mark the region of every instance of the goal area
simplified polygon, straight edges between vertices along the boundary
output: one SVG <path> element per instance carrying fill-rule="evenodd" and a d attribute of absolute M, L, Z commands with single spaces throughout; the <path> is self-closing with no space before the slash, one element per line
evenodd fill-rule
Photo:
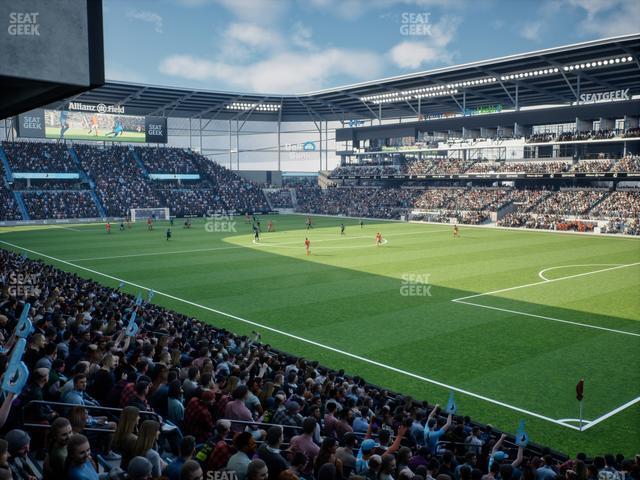
<path fill-rule="evenodd" d="M 132 222 L 141 221 L 145 221 L 150 218 L 154 220 L 170 220 L 170 208 L 130 208 L 130 218 Z"/>

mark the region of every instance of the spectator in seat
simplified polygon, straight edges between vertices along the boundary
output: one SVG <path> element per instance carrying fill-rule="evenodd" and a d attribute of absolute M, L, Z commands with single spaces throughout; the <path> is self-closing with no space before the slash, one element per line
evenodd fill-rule
<path fill-rule="evenodd" d="M 12 474 L 14 480 L 31 480 L 38 479 L 38 468 L 29 456 L 30 448 L 30 436 L 24 431 L 19 429 L 15 429 L 10 431 L 6 434 L 5 439 L 8 443 L 9 463 Z"/>
<path fill-rule="evenodd" d="M 334 465 L 336 470 L 336 474 L 338 478 L 342 478 L 343 472 L 343 468 L 341 460 L 337 459 L 336 455 L 337 445 L 336 439 L 332 438 L 325 438 L 315 459 L 313 468 L 315 477 L 318 477 L 320 469 L 326 464 Z"/>
<path fill-rule="evenodd" d="M 248 466 L 246 480 L 267 480 L 269 474 L 267 465 L 263 460 L 259 459 L 253 459 Z"/>
<path fill-rule="evenodd" d="M 76 434 L 70 438 L 67 446 L 68 454 L 66 462 L 66 480 L 98 480 L 99 477 L 91 456 L 91 448 L 87 437 L 81 434 Z"/>
<path fill-rule="evenodd" d="M 45 480 L 54 480 L 64 477 L 66 459 L 68 454 L 67 451 L 67 446 L 72 434 L 72 430 L 71 425 L 68 419 L 63 417 L 59 417 L 54 420 L 51 426 L 49 437 L 49 442 L 43 468 Z"/>
<path fill-rule="evenodd" d="M 242 432 L 235 437 L 234 442 L 234 446 L 238 452 L 231 456 L 226 466 L 226 471 L 235 471 L 238 480 L 245 480 L 247 474 L 247 470 L 256 449 L 256 443 L 250 432 Z"/>
<path fill-rule="evenodd" d="M 336 449 L 336 458 L 342 462 L 343 468 L 343 474 L 348 477 L 349 473 L 355 470 L 356 462 L 356 458 L 353 454 L 353 452 L 357 447 L 357 436 L 353 433 L 348 433 L 343 436 L 342 442 L 342 446 Z"/>
<path fill-rule="evenodd" d="M 155 448 L 160 434 L 160 425 L 157 421 L 151 420 L 145 420 L 141 425 L 138 437 L 133 452 L 135 456 L 141 456 L 146 458 L 152 463 L 152 477 L 159 477 L 164 469 L 167 467 L 166 462 L 164 462 Z"/>
<path fill-rule="evenodd" d="M 257 453 L 259 458 L 265 462 L 268 469 L 268 474 L 269 480 L 277 480 L 280 473 L 286 470 L 290 466 L 281 453 L 280 446 L 284 440 L 282 427 L 278 426 L 271 426 L 267 432 L 266 440 L 258 449 Z"/>
<path fill-rule="evenodd" d="M 184 431 L 188 434 L 195 436 L 197 443 L 204 442 L 209 436 L 213 429 L 214 424 L 212 415 L 210 410 L 215 401 L 215 393 L 210 390 L 204 390 L 199 397 L 193 397 L 190 401 L 185 410 L 184 423 Z"/>
<path fill-rule="evenodd" d="M 437 445 L 439 440 L 447 431 L 450 427 L 452 422 L 452 414 L 448 415 L 446 423 L 441 428 L 437 429 L 437 420 L 435 417 L 440 405 L 436 405 L 429 414 L 427 422 L 424 429 L 424 439 L 425 443 L 429 448 L 431 453 L 435 455 Z"/>
<path fill-rule="evenodd" d="M 233 448 L 228 444 L 225 440 L 231 429 L 231 423 L 227 420 L 221 419 L 216 422 L 216 426 L 214 436 L 208 441 L 213 445 L 213 449 L 211 452 L 207 461 L 207 470 L 220 470 L 225 466 L 234 452 Z"/>
<path fill-rule="evenodd" d="M 238 433 L 244 431 L 247 425 L 243 423 L 234 423 L 233 420 L 238 420 L 246 422 L 249 422 L 253 420 L 250 410 L 246 407 L 245 402 L 248 396 L 248 389 L 244 384 L 235 388 L 232 393 L 232 400 L 225 405 L 224 414 L 224 418 L 228 419 L 232 421 L 232 431 Z"/>
<path fill-rule="evenodd" d="M 133 453 L 137 439 L 137 430 L 140 417 L 140 413 L 138 408 L 131 406 L 123 408 L 113 439 L 113 447 L 122 454 L 121 467 L 126 470 L 129 462 L 134 457 Z"/>
<path fill-rule="evenodd" d="M 195 448 L 195 437 L 191 436 L 185 436 L 180 443 L 180 455 L 172 462 L 168 465 L 163 474 L 166 477 L 170 480 L 180 480 L 180 475 L 183 465 L 192 458 Z"/>
<path fill-rule="evenodd" d="M 290 450 L 294 452 L 300 452 L 304 454 L 307 460 L 307 464 L 305 470 L 305 474 L 310 474 L 312 469 L 313 461 L 318 454 L 320 449 L 318 445 L 313 442 L 313 436 L 317 421 L 309 416 L 303 422 L 302 429 L 302 433 L 293 437 L 290 443 Z"/>
<path fill-rule="evenodd" d="M 203 480 L 203 472 L 201 467 L 198 462 L 193 460 L 189 460 L 183 465 L 180 474 L 180 480 Z"/>
<path fill-rule="evenodd" d="M 147 458 L 138 456 L 131 459 L 127 468 L 127 480 L 152 480 L 152 464 Z"/>
<path fill-rule="evenodd" d="M 0 479 L 4 480 L 5 479 L 11 479 L 12 477 L 11 469 L 8 461 L 9 455 L 8 448 L 8 444 L 6 440 L 0 438 Z"/>

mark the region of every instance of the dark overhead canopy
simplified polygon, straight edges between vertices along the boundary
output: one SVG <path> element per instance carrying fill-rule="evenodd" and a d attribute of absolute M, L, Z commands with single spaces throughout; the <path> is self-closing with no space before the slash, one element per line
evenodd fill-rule
<path fill-rule="evenodd" d="M 569 104 L 576 101 L 577 94 L 616 90 L 630 88 L 629 95 L 640 94 L 640 33 L 599 40 L 444 68 L 396 77 L 296 95 L 275 95 L 203 91 L 168 87 L 112 82 L 68 100 L 90 103 L 116 104 L 125 106 L 126 113 L 209 119 L 225 119 L 275 121 L 316 121 L 378 118 L 379 113 L 385 118 L 416 117 L 420 103 L 420 113 L 424 115 L 460 112 L 463 106 L 469 109 L 499 104 L 506 110 L 517 107 L 557 104 Z M 403 100 L 379 104 L 361 101 L 362 97 L 396 92 L 401 96 L 403 91 L 425 88 L 453 89 L 452 84 L 477 81 L 468 86 L 458 85 L 455 93 L 439 97 Z M 259 105 L 243 111 L 231 110 L 226 107 L 234 102 Z M 279 105 L 279 111 L 259 111 L 266 105 Z M 585 65 L 577 70 L 567 69 L 574 64 Z M 65 104 L 58 101 L 49 107 L 60 108 Z M 520 74 L 524 76 L 516 80 L 507 77 Z M 611 58 L 619 61 L 609 64 Z M 594 66 L 585 66 L 592 61 Z"/>

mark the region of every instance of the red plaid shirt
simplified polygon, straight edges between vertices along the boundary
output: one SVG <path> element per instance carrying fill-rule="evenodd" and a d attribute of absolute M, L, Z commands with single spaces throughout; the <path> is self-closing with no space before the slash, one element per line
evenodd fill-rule
<path fill-rule="evenodd" d="M 235 453 L 235 449 L 229 445 L 223 439 L 218 441 L 215 445 L 214 449 L 211 453 L 208 460 L 207 467 L 208 470 L 219 470 L 225 467 L 230 457 Z"/>
<path fill-rule="evenodd" d="M 185 410 L 183 425 L 186 434 L 195 436 L 197 442 L 202 442 L 208 439 L 213 432 L 214 424 L 213 418 L 209 409 L 209 405 L 205 404 L 197 397 L 193 397 L 189 402 Z"/>
<path fill-rule="evenodd" d="M 120 396 L 120 401 L 119 405 L 121 409 L 129 405 L 130 402 L 135 395 L 135 383 L 128 383 L 124 388 Z"/>

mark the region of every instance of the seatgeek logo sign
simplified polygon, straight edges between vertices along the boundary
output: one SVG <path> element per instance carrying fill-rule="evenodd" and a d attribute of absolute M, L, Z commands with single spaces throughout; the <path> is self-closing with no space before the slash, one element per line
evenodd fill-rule
<path fill-rule="evenodd" d="M 116 105 L 107 105 L 103 103 L 97 104 L 87 104 L 80 102 L 69 102 L 68 110 L 72 111 L 93 112 L 101 114 L 125 114 L 125 107 Z"/>
<path fill-rule="evenodd" d="M 591 93 L 584 93 L 580 95 L 579 100 L 576 104 L 588 104 L 609 102 L 630 100 L 629 89 L 622 89 L 616 90 L 603 92 Z"/>
<path fill-rule="evenodd" d="M 14 36 L 40 36 L 39 29 L 40 25 L 38 22 L 39 12 L 10 12 L 8 19 L 9 21 L 7 30 L 9 35 Z"/>

